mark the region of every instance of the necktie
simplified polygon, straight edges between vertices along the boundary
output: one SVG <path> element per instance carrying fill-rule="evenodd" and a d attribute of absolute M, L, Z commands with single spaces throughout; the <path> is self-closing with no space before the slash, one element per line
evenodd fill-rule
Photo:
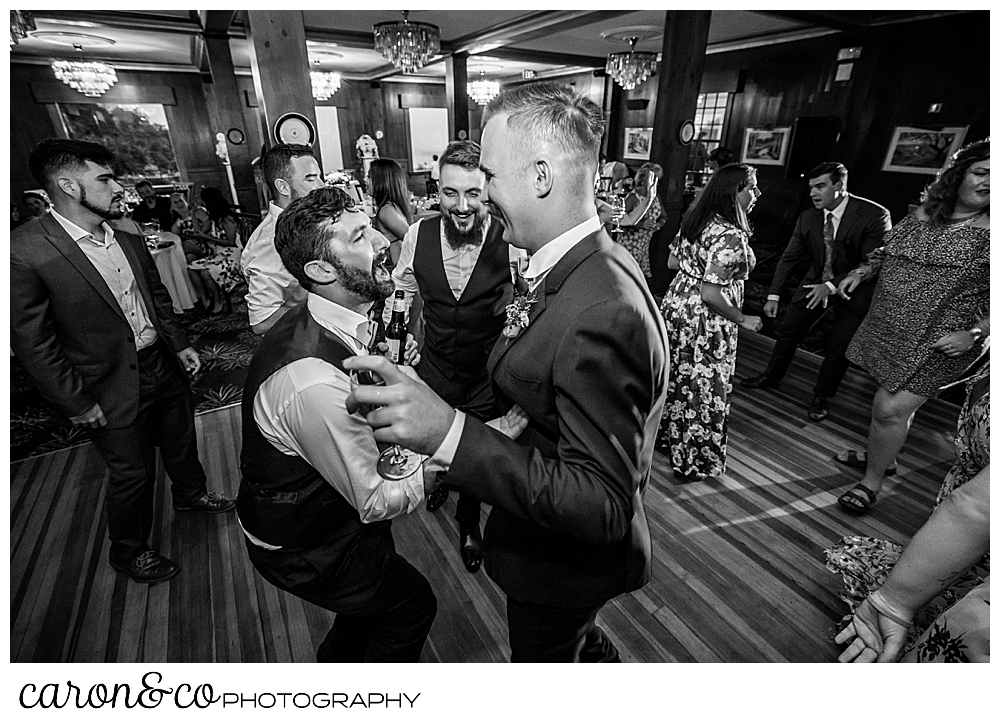
<path fill-rule="evenodd" d="M 830 281 L 835 276 L 832 265 L 834 234 L 834 230 L 833 217 L 832 213 L 827 213 L 825 223 L 823 229 L 823 235 L 825 251 L 825 255 L 822 276 L 822 282 Z"/>

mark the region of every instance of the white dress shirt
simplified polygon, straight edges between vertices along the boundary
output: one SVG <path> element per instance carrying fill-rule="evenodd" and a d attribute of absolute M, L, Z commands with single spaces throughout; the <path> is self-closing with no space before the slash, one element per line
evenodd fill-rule
<path fill-rule="evenodd" d="M 539 285 L 546 274 L 576 245 L 585 238 L 601 230 L 602 226 L 597 214 L 565 232 L 543 246 L 532 255 L 525 276 L 531 292 Z M 445 471 L 450 468 L 464 429 L 465 413 L 457 409 L 453 422 L 444 440 L 431 459 Z"/>
<path fill-rule="evenodd" d="M 833 234 L 835 239 L 839 229 L 840 223 L 850 199 L 847 196 L 844 201 L 835 208 L 831 210 L 823 209 L 823 222 L 824 228 L 828 217 L 832 217 L 833 225 Z M 780 295 L 770 294 L 766 297 L 768 301 L 780 301 Z M 831 292 L 836 292 L 836 287 L 831 281 L 826 281 L 825 284 Z"/>
<path fill-rule="evenodd" d="M 441 252 L 445 273 L 452 293 L 456 301 L 460 299 L 474 270 L 484 244 L 466 245 L 456 250 L 451 247 L 446 238 L 444 225 L 446 221 L 442 216 L 440 220 L 441 228 Z M 400 255 L 392 275 L 396 290 L 403 290 L 407 317 L 412 299 L 419 289 L 413 270 L 415 250 L 421 219 L 412 224 L 402 239 Z M 512 281 L 516 280 L 519 259 L 526 256 L 526 251 L 508 245 Z M 387 303 L 383 315 L 383 320 L 387 325 L 391 317 L 392 304 Z M 483 229 L 484 240 L 489 232 L 492 218 L 488 217 Z"/>
<path fill-rule="evenodd" d="M 275 224 L 283 209 L 271 202 L 266 216 L 247 241 L 240 258 L 241 267 L 248 284 L 247 301 L 249 322 L 252 326 L 264 322 L 284 305 L 294 305 L 306 299 L 306 293 L 291 273 L 286 270 L 274 246 Z"/>
<path fill-rule="evenodd" d="M 101 224 L 104 231 L 104 237 L 101 241 L 53 209 L 49 213 L 64 229 L 84 253 L 103 278 L 123 312 L 133 334 L 137 350 L 145 349 L 157 341 L 157 334 L 138 288 L 132 268 L 114 235 L 114 231 L 106 221 Z"/>

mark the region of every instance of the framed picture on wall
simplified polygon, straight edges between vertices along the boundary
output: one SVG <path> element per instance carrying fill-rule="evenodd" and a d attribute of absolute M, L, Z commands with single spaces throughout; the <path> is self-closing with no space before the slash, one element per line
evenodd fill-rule
<path fill-rule="evenodd" d="M 623 158 L 628 159 L 648 160 L 650 156 L 652 133 L 653 129 L 651 127 L 645 128 L 634 127 L 625 129 L 624 151 Z"/>
<path fill-rule="evenodd" d="M 969 126 L 939 128 L 935 129 L 904 126 L 897 126 L 894 132 L 881 170 L 888 171 L 933 175 L 943 167 L 950 156 L 959 150 L 967 132 Z"/>
<path fill-rule="evenodd" d="M 741 156 L 741 162 L 756 165 L 772 165 L 781 166 L 785 163 L 792 127 L 776 127 L 774 128 L 746 128 L 744 133 Z"/>

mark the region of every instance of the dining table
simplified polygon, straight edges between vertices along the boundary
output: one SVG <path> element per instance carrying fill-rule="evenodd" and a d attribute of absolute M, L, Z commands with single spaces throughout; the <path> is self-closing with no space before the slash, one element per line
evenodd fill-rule
<path fill-rule="evenodd" d="M 195 306 L 196 296 L 188 274 L 187 263 L 180 237 L 172 232 L 160 231 L 157 235 L 158 239 L 150 250 L 162 282 L 166 288 L 171 299 L 173 311 L 177 314 L 182 314 Z"/>

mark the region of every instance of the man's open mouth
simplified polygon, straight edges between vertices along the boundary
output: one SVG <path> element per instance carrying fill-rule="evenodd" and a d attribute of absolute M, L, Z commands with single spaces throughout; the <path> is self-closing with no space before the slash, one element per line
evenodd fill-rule
<path fill-rule="evenodd" d="M 379 281 L 387 281 L 390 277 L 390 273 L 385 266 L 389 259 L 388 248 L 384 249 L 375 256 L 372 266 L 372 273 L 374 278 Z"/>

